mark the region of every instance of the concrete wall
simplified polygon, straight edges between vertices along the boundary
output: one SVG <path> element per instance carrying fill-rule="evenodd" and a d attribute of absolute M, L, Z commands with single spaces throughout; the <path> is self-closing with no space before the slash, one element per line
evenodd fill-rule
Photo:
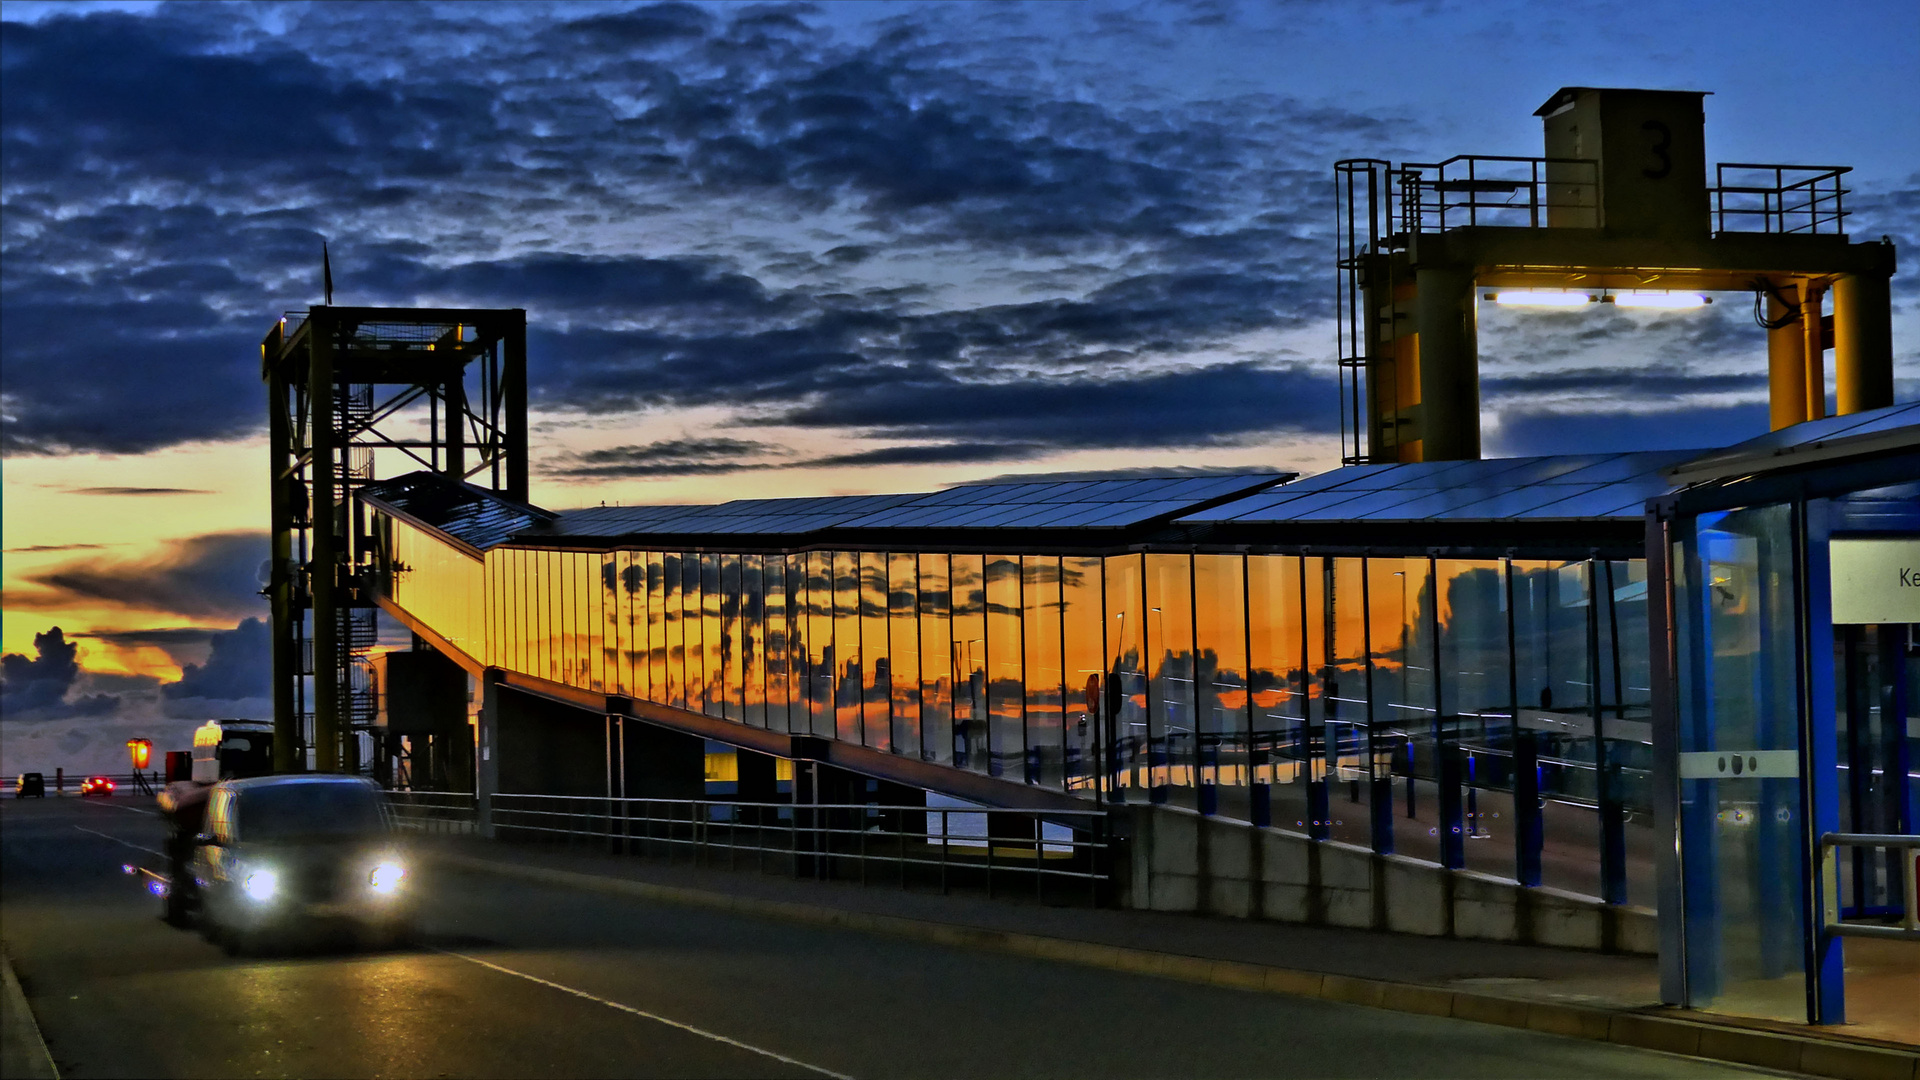
<path fill-rule="evenodd" d="M 1652 955 L 1658 951 L 1655 913 L 1645 908 L 1611 907 L 1593 899 L 1546 888 L 1529 888 L 1471 871 L 1448 871 L 1431 864 L 1398 856 L 1380 856 L 1364 848 L 1196 814 L 1176 807 L 1127 807 L 1127 860 L 1118 870 L 1120 904 L 1130 907 L 1394 931 L 1423 935 L 1558 946 Z"/>

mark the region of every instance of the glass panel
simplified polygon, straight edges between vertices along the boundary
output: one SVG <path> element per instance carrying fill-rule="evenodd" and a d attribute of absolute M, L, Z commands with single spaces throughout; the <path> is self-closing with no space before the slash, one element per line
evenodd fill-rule
<path fill-rule="evenodd" d="M 675 707 L 687 708 L 685 617 L 684 589 L 687 575 L 681 553 L 661 553 L 663 611 L 665 670 L 668 693 L 667 703 Z"/>
<path fill-rule="evenodd" d="M 727 659 L 723 653 L 724 644 L 721 623 L 721 606 L 722 594 L 720 556 L 716 553 L 706 553 L 700 557 L 701 617 L 701 648 L 699 653 L 704 679 L 703 711 L 710 716 L 724 716 L 724 705 L 729 695 Z"/>
<path fill-rule="evenodd" d="M 987 686 L 990 742 L 989 775 L 1026 780 L 1023 700 L 1020 565 L 1016 556 L 988 555 L 986 559 Z"/>
<path fill-rule="evenodd" d="M 1512 767 L 1514 746 L 1508 656 L 1506 590 L 1502 563 L 1495 561 L 1437 560 L 1436 567 L 1440 606 L 1438 614 L 1441 687 L 1449 724 L 1457 736 L 1461 754 L 1460 773 L 1464 785 L 1465 867 L 1508 880 L 1515 876 L 1515 823 Z"/>
<path fill-rule="evenodd" d="M 1023 585 L 1023 624 L 1027 779 L 1055 789 L 1062 788 L 1062 715 L 1064 683 L 1062 664 L 1060 559 L 1050 556 L 1028 556 L 1022 559 Z"/>
<path fill-rule="evenodd" d="M 572 554 L 575 583 L 573 591 L 576 607 L 573 624 L 578 650 L 578 666 L 575 685 L 604 692 L 604 669 L 602 663 L 602 630 L 603 618 L 600 608 L 601 588 L 600 556 L 589 551 Z"/>
<path fill-rule="evenodd" d="M 1720 773 L 1719 762 L 1743 755 L 1756 764 L 1759 752 L 1798 752 L 1800 646 L 1796 632 L 1794 527 L 1788 506 L 1773 506 L 1702 515 L 1687 553 L 1685 574 L 1676 584 L 1676 607 L 1682 609 L 1680 636 L 1683 683 L 1680 716 L 1682 850 L 1688 1005 L 1790 1020 L 1806 1020 L 1800 911 L 1805 902 L 1801 850 L 1803 824 L 1798 776 Z"/>
<path fill-rule="evenodd" d="M 988 770 L 986 661 L 986 604 L 984 559 L 981 555 L 953 554 L 950 559 L 951 625 L 954 670 L 953 683 L 953 725 L 954 765 L 980 772 Z"/>
<path fill-rule="evenodd" d="M 1150 659 L 1149 765 L 1153 799 L 1193 808 L 1198 805 L 1194 781 L 1195 717 L 1190 556 L 1150 553 L 1145 556 L 1148 611 L 1145 620 L 1147 655 Z"/>
<path fill-rule="evenodd" d="M 833 558 L 831 552 L 815 551 L 806 554 L 805 606 L 807 613 L 807 667 L 809 730 L 816 736 L 834 738 L 835 722 L 834 718 L 835 656 L 833 645 Z"/>
<path fill-rule="evenodd" d="M 543 636 L 546 665 L 539 677 L 559 682 L 566 665 L 566 583 L 565 561 L 558 551 L 542 551 L 545 632 Z"/>
<path fill-rule="evenodd" d="M 1307 710 L 1301 727 L 1297 729 L 1294 753 L 1304 773 L 1305 820 L 1296 819 L 1296 824 L 1316 835 L 1324 835 L 1331 824 L 1329 810 L 1330 790 L 1325 741 L 1328 706 L 1326 699 L 1326 676 L 1332 644 L 1329 629 L 1326 580 L 1332 569 L 1325 557 L 1302 557 L 1302 602 L 1303 666 L 1307 680 L 1305 689 Z"/>
<path fill-rule="evenodd" d="M 1141 800 L 1148 790 L 1148 746 L 1146 651 L 1142 641 L 1146 610 L 1144 578 L 1141 554 L 1106 559 L 1104 569 L 1106 590 L 1108 677 L 1109 730 L 1115 791 L 1122 799 Z M 1110 708 L 1117 698 L 1118 709 Z"/>
<path fill-rule="evenodd" d="M 1071 556 L 1061 559 L 1061 614 L 1065 689 L 1063 779 L 1066 789 L 1094 793 L 1103 734 L 1098 725 L 1103 706 L 1105 641 L 1102 560 L 1097 557 Z M 1088 688 L 1091 680 L 1094 697 L 1089 705 Z"/>
<path fill-rule="evenodd" d="M 948 560 L 945 554 L 920 554 L 917 559 L 919 584 L 919 630 L 921 637 L 921 690 L 922 758 L 942 764 L 954 764 L 954 686 L 953 682 L 955 637 L 952 631 Z"/>
<path fill-rule="evenodd" d="M 1360 846 L 1371 846 L 1372 755 L 1368 736 L 1367 657 L 1364 559 L 1352 557 L 1326 559 L 1327 655 L 1322 674 L 1326 710 L 1324 740 L 1331 783 L 1329 787 L 1330 838 Z"/>
<path fill-rule="evenodd" d="M 751 726 L 764 729 L 767 725 L 766 682 L 766 594 L 762 555 L 741 556 L 741 573 L 739 607 L 739 649 L 742 660 L 744 722 Z"/>
<path fill-rule="evenodd" d="M 1609 707 L 1603 722 L 1607 762 L 1618 767 L 1613 779 L 1624 819 L 1627 903 L 1651 908 L 1657 906 L 1655 868 L 1658 849 L 1652 811 L 1652 772 L 1650 640 L 1645 559 L 1599 563 L 1602 577 L 1597 594 L 1607 599 L 1601 613 L 1605 628 L 1601 633 L 1602 694 Z"/>
<path fill-rule="evenodd" d="M 669 652 L 669 604 L 667 592 L 668 571 L 664 553 L 656 551 L 645 552 L 645 586 L 647 590 L 645 647 L 647 652 L 649 700 L 664 704 L 671 704 L 675 698 L 675 685 L 670 677 Z M 677 563 L 673 568 L 677 580 Z"/>
<path fill-rule="evenodd" d="M 1514 560 L 1515 656 L 1519 727 L 1534 732 L 1539 746 L 1541 792 L 1543 800 L 1542 884 L 1593 896 L 1600 896 L 1600 831 L 1593 717 L 1588 696 L 1590 686 L 1587 563 Z"/>
<path fill-rule="evenodd" d="M 648 647 L 648 627 L 646 561 L 645 552 L 624 552 L 622 556 L 622 587 L 627 597 L 626 606 L 628 624 L 625 634 L 625 663 L 628 669 L 627 684 L 635 698 L 651 701 L 650 670 Z"/>
<path fill-rule="evenodd" d="M 1305 774 L 1296 750 L 1302 740 L 1305 675 L 1299 557 L 1268 555 L 1247 557 L 1247 589 L 1252 741 L 1250 759 L 1254 779 L 1250 799 L 1251 820 L 1292 829 L 1303 829 L 1306 816 Z"/>
<path fill-rule="evenodd" d="M 862 734 L 866 746 L 886 751 L 891 748 L 890 683 L 891 674 L 888 653 L 888 556 L 880 552 L 861 552 L 859 556 L 859 599 L 862 651 Z"/>
<path fill-rule="evenodd" d="M 891 691 L 892 750 L 903 755 L 920 757 L 920 636 L 917 616 L 918 600 L 916 558 L 912 553 L 893 553 L 888 560 L 888 591 L 889 683 Z"/>
<path fill-rule="evenodd" d="M 1224 813 L 1238 820 L 1250 820 L 1247 786 L 1248 689 L 1246 679 L 1247 636 L 1244 559 L 1236 555 L 1195 555 L 1193 573 L 1197 709 L 1196 713 L 1199 808 L 1203 814 Z"/>
<path fill-rule="evenodd" d="M 858 553 L 852 552 L 835 552 L 832 559 L 833 585 L 834 698 L 835 738 L 858 745 L 862 740 L 862 656 L 860 632 L 860 582 Z"/>
<path fill-rule="evenodd" d="M 766 696 L 766 725 L 771 731 L 789 731 L 789 701 L 790 648 L 787 583 L 787 560 L 784 556 L 770 555 L 763 558 L 764 609 L 765 623 L 763 652 L 766 658 L 765 688 Z"/>
<path fill-rule="evenodd" d="M 552 552 L 557 571 L 554 581 L 556 587 L 554 632 L 555 650 L 554 680 L 570 686 L 578 682 L 580 667 L 580 650 L 578 614 L 579 604 L 575 554 L 570 552 Z"/>
<path fill-rule="evenodd" d="M 719 556 L 719 613 L 718 660 L 723 673 L 721 715 L 736 722 L 744 720 L 744 650 L 740 622 L 742 577 L 741 558 L 738 554 L 727 553 Z"/>

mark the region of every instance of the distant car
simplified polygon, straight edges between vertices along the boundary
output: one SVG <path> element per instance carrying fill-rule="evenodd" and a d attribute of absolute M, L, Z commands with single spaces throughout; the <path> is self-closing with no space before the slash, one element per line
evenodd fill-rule
<path fill-rule="evenodd" d="M 24 798 L 29 797 L 44 798 L 46 793 L 45 788 L 45 780 L 43 774 L 38 772 L 24 772 L 17 777 L 15 790 L 16 798 Z"/>
<path fill-rule="evenodd" d="M 215 786 L 208 803 L 206 830 L 198 837 L 191 867 L 203 934 L 232 953 L 247 952 L 304 932 L 344 927 L 377 944 L 401 944 L 413 938 L 417 908 L 409 858 L 397 834 L 384 793 L 371 781 L 350 776 L 299 774 L 228 780 Z"/>
<path fill-rule="evenodd" d="M 115 788 L 113 781 L 104 776 L 95 776 L 87 778 L 81 785 L 78 793 L 82 796 L 97 796 L 104 797 L 111 796 Z"/>

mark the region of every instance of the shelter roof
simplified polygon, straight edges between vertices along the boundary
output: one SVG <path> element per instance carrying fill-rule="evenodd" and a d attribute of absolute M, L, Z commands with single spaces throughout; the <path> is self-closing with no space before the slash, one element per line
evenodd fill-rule
<path fill-rule="evenodd" d="M 1646 500 L 1671 489 L 1660 470 L 1699 455 L 1699 451 L 1682 450 L 1356 466 L 1337 469 L 1175 519 L 1177 524 L 1216 524 L 1420 522 L 1471 522 L 1621 519 L 1642 517 Z"/>

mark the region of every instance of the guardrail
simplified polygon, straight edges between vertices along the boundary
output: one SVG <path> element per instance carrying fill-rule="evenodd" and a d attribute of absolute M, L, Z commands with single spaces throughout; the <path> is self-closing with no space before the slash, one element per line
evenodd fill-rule
<path fill-rule="evenodd" d="M 404 829 L 435 834 L 470 834 L 474 831 L 477 812 L 476 795 L 468 792 L 397 790 L 387 792 L 390 807 L 399 826 Z"/>
<path fill-rule="evenodd" d="M 679 858 L 736 869 L 750 861 L 758 871 L 872 883 L 877 873 L 901 886 L 984 887 L 989 896 L 1007 889 L 1010 878 L 1040 899 L 1066 899 L 1070 894 L 1100 905 L 1111 874 L 1108 817 L 1101 809 L 1037 811 L 841 803 L 811 804 L 504 794 L 491 796 L 490 815 L 494 836 L 504 839 L 588 840 L 618 852 Z"/>
<path fill-rule="evenodd" d="M 63 768 L 42 774 L 46 797 L 61 797 L 78 795 L 82 783 L 90 777 L 103 776 L 114 783 L 114 796 L 155 795 L 164 784 L 161 773 L 157 770 L 138 773 L 86 772 L 68 772 Z M 4 795 L 11 798 L 16 795 L 18 778 L 23 773 L 11 773 L 4 778 Z"/>
<path fill-rule="evenodd" d="M 1920 940 L 1920 888 L 1915 881 L 1920 875 L 1920 836 L 1880 834 L 1828 833 L 1820 837 L 1822 872 L 1825 887 L 1823 932 L 1835 935 Z M 1874 924 L 1844 921 L 1840 898 L 1839 849 L 1843 847 L 1862 849 L 1883 849 L 1903 851 L 1898 875 L 1902 883 L 1902 910 L 1900 925 Z"/>

